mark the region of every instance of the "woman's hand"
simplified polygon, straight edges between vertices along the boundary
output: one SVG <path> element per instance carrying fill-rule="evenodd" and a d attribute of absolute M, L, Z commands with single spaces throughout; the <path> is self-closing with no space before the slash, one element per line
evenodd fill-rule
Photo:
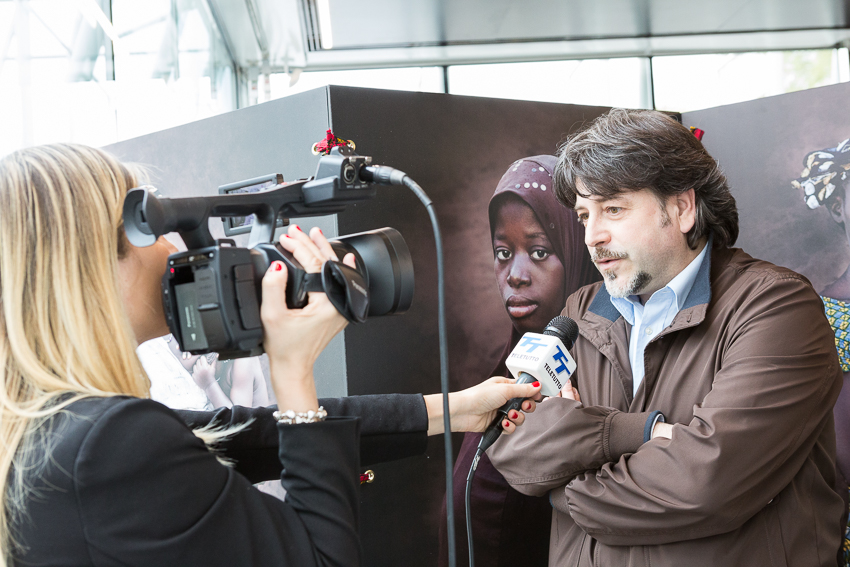
<path fill-rule="evenodd" d="M 321 352 L 335 335 L 348 324 L 344 317 L 337 312 L 324 293 L 312 292 L 308 294 L 308 304 L 302 309 L 289 309 L 286 304 L 286 286 L 288 273 L 282 262 L 273 262 L 263 279 L 263 299 L 261 307 L 261 317 L 264 329 L 264 347 L 269 357 L 273 385 L 280 409 L 299 411 L 315 410 L 318 406 L 313 379 L 313 365 Z M 293 254 L 308 273 L 319 272 L 325 260 L 337 260 L 337 256 L 319 229 L 312 229 L 309 236 L 301 231 L 297 225 L 291 225 L 280 241 L 282 247 Z M 353 266 L 355 258 L 350 254 L 344 259 L 348 265 Z"/>
<path fill-rule="evenodd" d="M 511 399 L 516 397 L 527 398 L 521 405 L 522 411 L 513 411 L 503 425 L 505 433 L 511 434 L 525 419 L 523 412 L 532 413 L 536 406 L 534 399 L 538 398 L 541 388 L 539 383 L 516 385 L 514 379 L 499 377 L 493 377 L 480 384 L 462 391 L 449 393 L 449 405 L 451 413 L 451 427 L 454 432 L 470 431 L 483 432 L 496 417 L 497 410 Z M 441 394 L 424 395 L 429 421 L 428 435 L 444 433 L 442 399 Z"/>

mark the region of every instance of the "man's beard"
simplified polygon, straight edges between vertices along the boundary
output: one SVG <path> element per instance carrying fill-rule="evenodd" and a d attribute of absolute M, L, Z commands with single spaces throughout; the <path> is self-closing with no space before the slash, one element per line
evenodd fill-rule
<path fill-rule="evenodd" d="M 616 298 L 625 298 L 632 295 L 637 295 L 641 290 L 645 289 L 652 280 L 652 276 L 647 272 L 639 271 L 630 278 L 624 287 L 616 287 L 617 276 L 612 271 L 604 275 L 604 282 L 607 290 L 610 296 Z"/>
<path fill-rule="evenodd" d="M 618 281 L 622 282 L 622 278 L 618 278 L 617 274 L 612 270 L 599 270 L 603 276 L 606 289 L 611 297 L 620 298 L 625 298 L 632 295 L 637 295 L 641 290 L 645 289 L 652 280 L 652 275 L 645 271 L 638 271 L 622 286 L 615 285 Z M 611 258 L 618 259 L 628 259 L 628 254 L 623 252 L 617 253 L 604 248 L 596 248 L 590 251 L 593 262 L 598 267 L 597 261 L 601 259 Z"/>

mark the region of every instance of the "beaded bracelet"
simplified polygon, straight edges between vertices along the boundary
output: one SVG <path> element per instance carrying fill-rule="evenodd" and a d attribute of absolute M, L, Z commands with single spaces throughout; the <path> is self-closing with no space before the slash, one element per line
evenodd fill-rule
<path fill-rule="evenodd" d="M 326 410 L 321 406 L 316 410 L 310 410 L 306 412 L 296 412 L 292 410 L 280 411 L 273 412 L 273 418 L 280 424 L 290 425 L 293 424 L 312 423 L 324 421 L 328 415 Z"/>

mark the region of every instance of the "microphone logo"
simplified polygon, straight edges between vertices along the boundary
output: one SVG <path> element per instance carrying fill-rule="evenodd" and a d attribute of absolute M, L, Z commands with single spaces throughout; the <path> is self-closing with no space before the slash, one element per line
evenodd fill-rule
<path fill-rule="evenodd" d="M 555 368 L 555 372 L 559 374 L 566 370 L 568 377 L 571 373 L 567 365 L 567 357 L 563 351 L 561 350 L 560 346 L 556 345 L 557 353 L 553 354 L 553 359 L 560 364 Z"/>
<path fill-rule="evenodd" d="M 543 347 L 547 344 L 532 336 L 528 336 L 527 333 L 523 338 L 521 343 L 520 343 L 519 347 L 526 347 L 526 352 L 530 353 L 534 351 L 537 347 Z"/>
<path fill-rule="evenodd" d="M 520 384 L 539 380 L 541 387 L 541 393 L 545 396 L 557 396 L 577 367 L 568 350 L 579 336 L 579 329 L 575 321 L 564 316 L 560 316 L 553 319 L 546 328 L 543 334 L 525 333 L 518 344 L 506 359 L 507 368 Z M 474 464 L 469 474 L 468 483 L 470 483 L 480 454 L 493 444 L 502 432 L 502 419 L 508 415 L 509 410 L 518 409 L 522 402 L 522 398 L 513 398 L 498 410 L 498 415 L 482 437 L 478 447 Z M 562 380 L 559 376 L 566 372 L 566 377 Z M 539 347 L 543 347 L 539 352 L 535 352 Z"/>
<path fill-rule="evenodd" d="M 521 339 L 506 360 L 506 366 L 513 376 L 519 380 L 523 374 L 541 382 L 543 396 L 553 396 L 557 394 L 575 371 L 577 366 L 570 354 L 566 345 L 558 336 L 532 333 L 526 333 Z M 574 343 L 574 338 L 568 337 L 570 344 Z"/>
<path fill-rule="evenodd" d="M 556 372 L 552 370 L 552 369 L 548 363 L 545 363 L 544 366 L 545 369 L 559 390 L 563 387 L 563 385 L 557 376 L 561 371 Z"/>

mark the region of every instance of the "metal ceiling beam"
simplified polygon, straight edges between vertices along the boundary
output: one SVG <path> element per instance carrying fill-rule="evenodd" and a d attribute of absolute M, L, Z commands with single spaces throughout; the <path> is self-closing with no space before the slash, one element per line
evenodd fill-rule
<path fill-rule="evenodd" d="M 824 29 L 820 30 L 806 30 L 685 35 L 642 38 L 625 38 L 559 41 L 509 42 L 504 43 L 376 49 L 336 50 L 308 52 L 306 71 L 399 67 L 409 67 L 583 59 L 662 56 L 696 54 L 831 48 L 846 45 L 850 38 L 850 29 Z"/>
<path fill-rule="evenodd" d="M 205 0 L 207 6 L 214 22 L 219 30 L 224 44 L 229 57 L 234 66 L 237 66 L 235 54 L 229 33 L 214 2 L 210 0 Z"/>
<path fill-rule="evenodd" d="M 268 63 L 269 59 L 269 44 L 266 35 L 259 17 L 259 11 L 255 0 L 245 0 L 246 7 L 253 29 L 257 44 L 261 52 L 263 61 Z"/>

